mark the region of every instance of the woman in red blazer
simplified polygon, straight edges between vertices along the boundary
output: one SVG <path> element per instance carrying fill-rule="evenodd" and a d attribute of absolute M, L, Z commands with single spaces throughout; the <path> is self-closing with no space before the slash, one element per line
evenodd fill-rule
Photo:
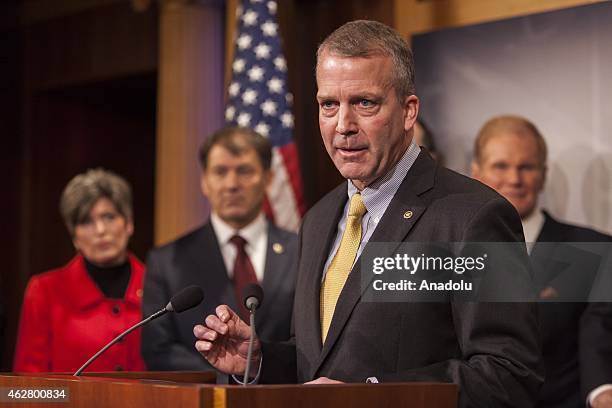
<path fill-rule="evenodd" d="M 14 372 L 74 372 L 98 350 L 124 330 L 141 319 L 141 305 L 144 270 L 143 264 L 126 249 L 133 230 L 131 189 L 124 179 L 108 171 L 96 169 L 77 176 L 71 180 L 63 192 L 60 204 L 61 212 L 78 253 L 66 266 L 34 276 L 30 279 L 25 293 L 15 354 Z M 140 331 L 137 330 L 112 347 L 89 367 L 87 371 L 144 370 L 145 366 L 140 354 Z"/>

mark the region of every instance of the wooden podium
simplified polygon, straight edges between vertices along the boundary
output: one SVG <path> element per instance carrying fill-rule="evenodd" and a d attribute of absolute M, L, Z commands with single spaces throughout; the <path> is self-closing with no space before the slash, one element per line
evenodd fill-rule
<path fill-rule="evenodd" d="M 87 373 L 83 377 L 55 374 L 31 375 L 8 374 L 0 375 L 0 387 L 5 395 L 8 389 L 28 389 L 43 390 L 64 388 L 68 393 L 67 401 L 45 400 L 32 400 L 8 401 L 4 396 L 0 400 L 0 408 L 7 406 L 23 408 L 67 408 L 71 407 L 86 408 L 114 408 L 118 407 L 141 408 L 171 407 L 176 408 L 236 408 L 255 407 L 260 408 L 289 407 L 293 408 L 310 407 L 365 407 L 453 408 L 457 406 L 457 385 L 445 383 L 346 384 L 332 385 L 254 385 L 245 387 L 234 385 L 215 385 L 216 374 L 212 372 L 110 372 L 106 373 Z"/>

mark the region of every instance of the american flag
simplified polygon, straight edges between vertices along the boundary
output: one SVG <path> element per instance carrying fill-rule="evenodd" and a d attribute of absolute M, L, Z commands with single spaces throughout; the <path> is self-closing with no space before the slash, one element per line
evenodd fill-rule
<path fill-rule="evenodd" d="M 276 21 L 277 1 L 255 0 L 243 0 L 237 12 L 238 25 L 232 70 L 232 79 L 228 91 L 229 96 L 225 114 L 226 124 L 249 127 L 268 138 L 273 147 L 272 169 L 274 173 L 274 178 L 267 192 L 266 213 L 278 226 L 295 231 L 299 228 L 300 222 L 305 209 L 297 150 L 293 139 L 294 117 L 292 113 L 292 94 L 288 91 L 287 64 L 282 52 L 279 29 Z"/>

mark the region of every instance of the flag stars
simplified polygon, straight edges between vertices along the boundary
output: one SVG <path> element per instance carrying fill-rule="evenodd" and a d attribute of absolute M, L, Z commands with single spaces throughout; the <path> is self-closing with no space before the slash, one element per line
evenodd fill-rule
<path fill-rule="evenodd" d="M 236 121 L 239 126 L 245 127 L 249 126 L 251 120 L 251 116 L 249 113 L 245 112 L 241 112 L 238 116 Z"/>
<path fill-rule="evenodd" d="M 289 128 L 293 128 L 294 124 L 294 119 L 292 114 L 288 112 L 286 112 L 281 115 L 281 120 L 283 127 Z"/>
<path fill-rule="evenodd" d="M 263 80 L 264 74 L 265 73 L 263 69 L 259 66 L 255 66 L 249 70 L 247 74 L 249 78 L 252 82 L 258 82 Z"/>
<path fill-rule="evenodd" d="M 266 59 L 270 57 L 271 47 L 268 45 L 264 43 L 259 43 L 254 49 L 255 54 L 258 59 Z"/>
<path fill-rule="evenodd" d="M 277 24 L 269 20 L 263 24 L 261 25 L 261 29 L 265 36 L 272 37 L 277 35 L 277 31 L 278 27 Z"/>
<path fill-rule="evenodd" d="M 236 82 L 232 82 L 229 87 L 228 89 L 229 93 L 229 95 L 233 97 L 237 96 L 240 90 L 240 84 Z"/>
<path fill-rule="evenodd" d="M 270 130 L 270 126 L 264 122 L 259 122 L 254 129 L 255 131 L 265 137 L 268 137 L 269 135 Z"/>
<path fill-rule="evenodd" d="M 285 99 L 288 105 L 291 106 L 293 103 L 293 97 L 292 93 L 288 92 L 287 93 L 285 96 Z"/>
<path fill-rule="evenodd" d="M 242 17 L 243 23 L 244 21 L 245 26 L 252 26 L 256 24 L 257 22 L 258 15 L 255 11 L 251 10 L 248 10 Z"/>
<path fill-rule="evenodd" d="M 240 50 L 248 49 L 251 45 L 252 40 L 251 36 L 247 35 L 248 34 L 243 34 L 237 39 L 237 43 Z"/>
<path fill-rule="evenodd" d="M 267 83 L 268 88 L 270 92 L 275 93 L 281 93 L 283 85 L 283 81 L 276 77 L 272 77 Z"/>
<path fill-rule="evenodd" d="M 277 8 L 277 2 L 275 1 L 269 1 L 267 4 L 268 9 L 271 14 L 276 14 Z"/>
<path fill-rule="evenodd" d="M 242 100 L 245 105 L 251 105 L 255 104 L 257 97 L 257 93 L 255 90 L 251 89 L 247 89 L 243 94 L 242 96 Z"/>
<path fill-rule="evenodd" d="M 225 118 L 228 122 L 233 120 L 235 115 L 235 107 L 231 106 L 228 106 L 226 109 L 225 114 Z"/>
<path fill-rule="evenodd" d="M 287 67 L 285 58 L 281 56 L 274 58 L 274 64 L 277 69 L 282 72 L 286 71 Z"/>
<path fill-rule="evenodd" d="M 244 59 L 239 58 L 234 61 L 232 65 L 232 68 L 235 73 L 239 73 L 243 72 L 245 68 L 245 64 L 246 64 Z"/>
<path fill-rule="evenodd" d="M 272 116 L 276 115 L 277 111 L 277 104 L 268 98 L 264 103 L 261 104 L 261 110 L 263 111 L 264 115 Z"/>

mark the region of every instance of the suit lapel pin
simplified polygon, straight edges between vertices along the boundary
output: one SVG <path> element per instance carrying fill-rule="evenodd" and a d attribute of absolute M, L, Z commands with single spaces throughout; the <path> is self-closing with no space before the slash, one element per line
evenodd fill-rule
<path fill-rule="evenodd" d="M 272 246 L 273 251 L 277 254 L 281 254 L 284 252 L 284 248 L 282 244 L 278 243 L 274 243 Z"/>
<path fill-rule="evenodd" d="M 410 211 L 406 211 L 403 215 L 404 220 L 405 219 L 409 219 L 413 216 L 413 212 L 409 210 Z"/>

